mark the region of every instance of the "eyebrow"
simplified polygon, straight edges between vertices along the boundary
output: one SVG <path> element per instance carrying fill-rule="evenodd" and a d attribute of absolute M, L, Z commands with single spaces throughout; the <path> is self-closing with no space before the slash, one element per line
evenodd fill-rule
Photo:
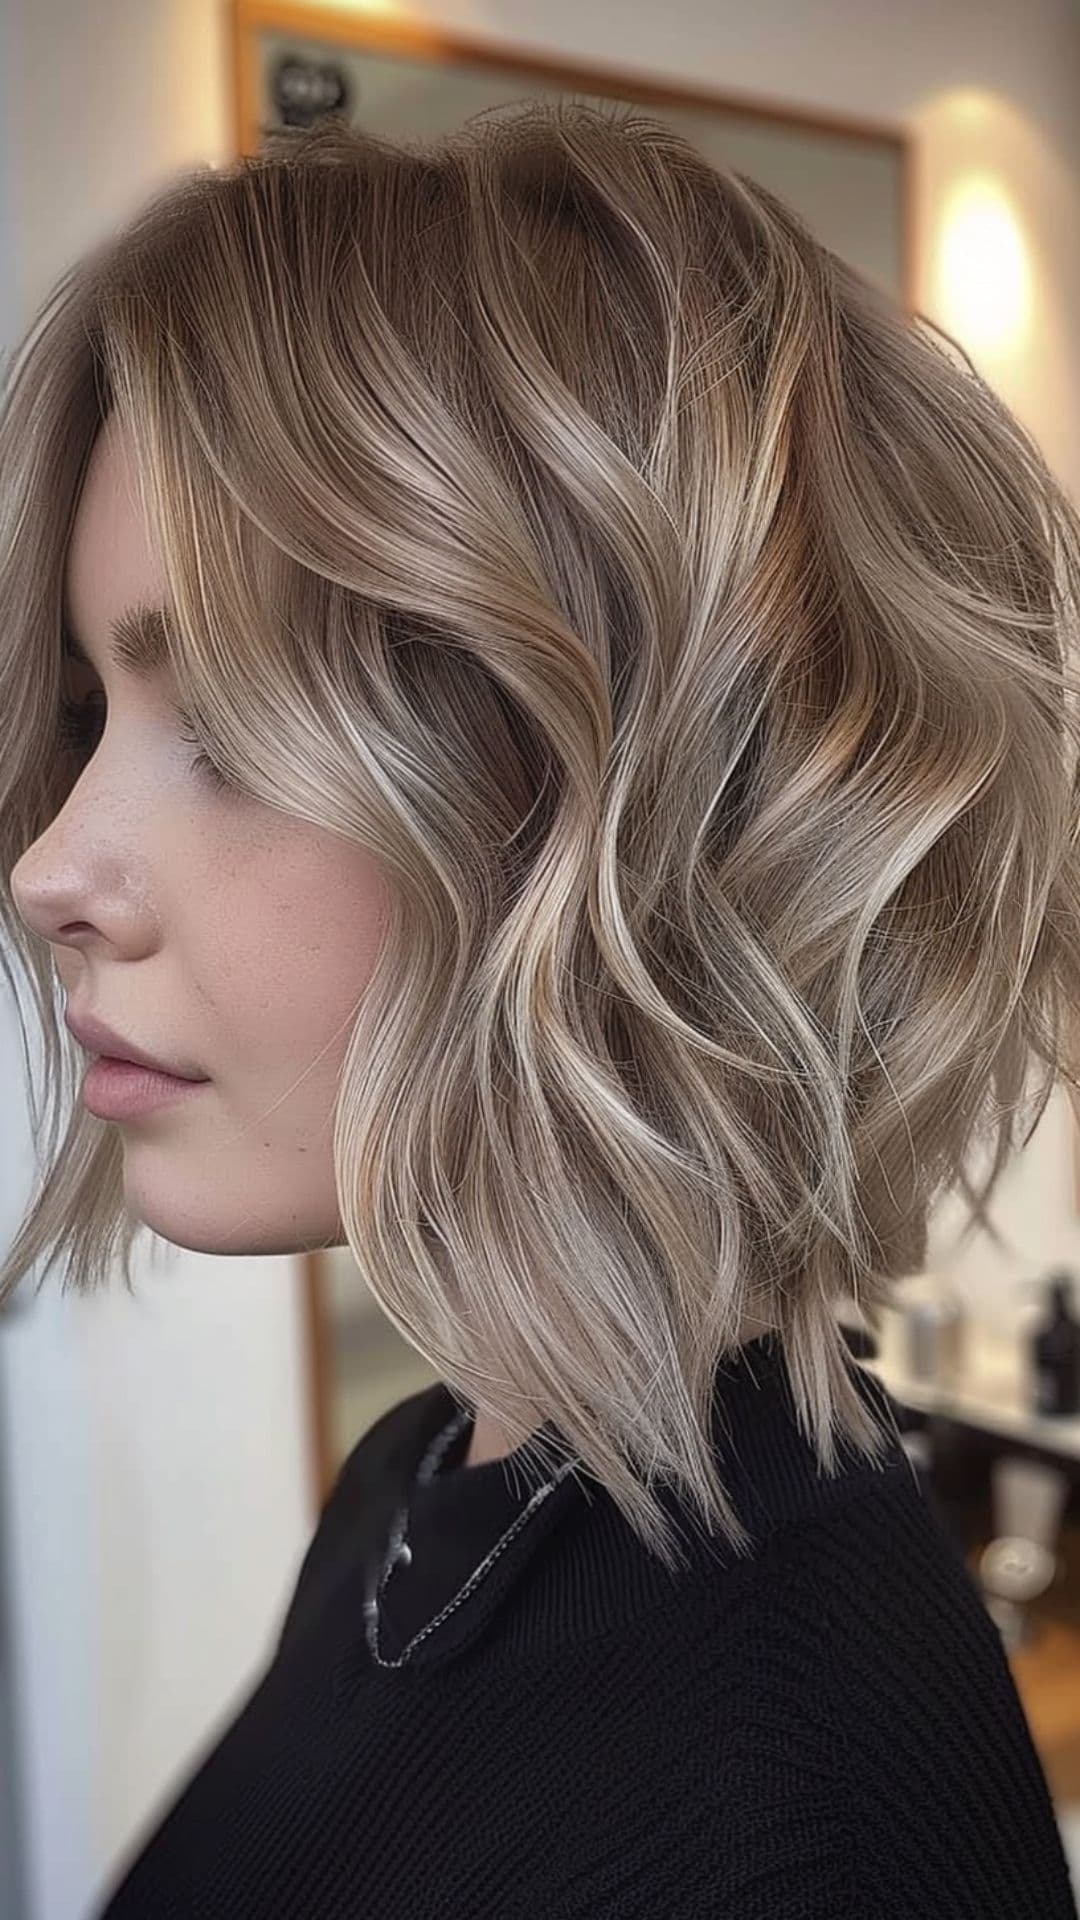
<path fill-rule="evenodd" d="M 169 611 L 166 607 L 138 604 L 127 609 L 113 620 L 110 627 L 111 653 L 114 662 L 140 681 L 148 681 L 168 663 L 171 651 L 171 628 Z M 62 643 L 64 656 L 97 671 L 95 665 L 73 629 L 65 611 L 62 617 Z"/>

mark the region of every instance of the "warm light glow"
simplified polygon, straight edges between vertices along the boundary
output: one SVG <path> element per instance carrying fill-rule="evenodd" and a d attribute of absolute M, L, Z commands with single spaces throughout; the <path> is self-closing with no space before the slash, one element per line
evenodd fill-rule
<path fill-rule="evenodd" d="M 937 318 L 975 357 L 995 358 L 1016 351 L 1024 342 L 1031 308 L 1031 277 L 1027 251 L 1017 217 L 1004 190 L 992 177 L 981 174 L 965 176 L 950 192 L 943 214 L 939 241 Z"/>
<path fill-rule="evenodd" d="M 318 10 L 325 11 L 331 8 L 337 12 L 349 13 L 362 17 L 384 17 L 390 20 L 399 20 L 408 25 L 412 25 L 412 16 L 403 14 L 401 0 L 319 0 Z"/>

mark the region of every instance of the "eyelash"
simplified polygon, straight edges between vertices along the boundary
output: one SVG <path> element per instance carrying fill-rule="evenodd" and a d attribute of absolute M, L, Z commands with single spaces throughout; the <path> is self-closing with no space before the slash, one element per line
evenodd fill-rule
<path fill-rule="evenodd" d="M 81 760 L 85 755 L 87 763 L 95 749 L 91 747 L 89 737 L 92 723 L 89 717 L 91 700 L 75 701 L 62 697 L 59 712 L 59 735 L 64 747 L 74 752 Z M 227 778 L 201 747 L 201 743 L 192 723 L 186 715 L 180 715 L 177 728 L 179 736 L 185 743 L 197 750 L 188 771 L 197 777 L 205 778 L 218 790 L 227 788 L 230 784 Z"/>

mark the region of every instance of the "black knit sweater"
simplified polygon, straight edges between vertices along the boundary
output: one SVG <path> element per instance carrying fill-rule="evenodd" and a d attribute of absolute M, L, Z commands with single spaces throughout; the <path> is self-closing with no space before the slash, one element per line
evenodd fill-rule
<path fill-rule="evenodd" d="M 756 1549 L 741 1559 L 691 1524 L 679 1533 L 692 1566 L 674 1577 L 642 1546 L 597 1480 L 571 1471 L 508 1538 L 480 1580 L 395 1667 L 374 1662 L 365 1629 L 366 1573 L 428 1443 L 462 1405 L 441 1382 L 399 1403 L 359 1441 L 341 1471 L 312 1538 L 274 1655 L 232 1725 L 199 1760 L 102 1911 L 99 1920 L 707 1920 L 1077 1920 L 1067 1866 L 1046 1783 L 997 1632 L 956 1547 L 918 1484 L 898 1438 L 877 1466 L 842 1443 L 842 1474 L 822 1477 L 798 1428 L 779 1344 L 768 1335 L 723 1362 L 716 1383 L 718 1465 Z M 542 1475 L 519 1455 L 466 1468 L 467 1429 L 431 1482 L 415 1492 L 409 1532 L 413 1560 L 397 1565 L 386 1586 L 378 1649 L 389 1662 L 444 1608 L 525 1506 Z M 887 1407 L 877 1381 L 851 1362 L 861 1393 Z"/>

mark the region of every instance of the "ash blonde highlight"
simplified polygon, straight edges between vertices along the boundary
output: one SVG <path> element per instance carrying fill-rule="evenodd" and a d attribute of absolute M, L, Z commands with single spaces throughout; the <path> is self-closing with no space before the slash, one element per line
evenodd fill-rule
<path fill-rule="evenodd" d="M 138 1223 L 123 1212 L 120 1135 L 73 1102 L 78 1058 L 58 1018 L 56 966 L 17 915 L 9 874 L 71 793 L 72 771 L 56 748 L 63 559 L 93 438 L 113 410 L 130 427 L 170 586 L 171 670 L 207 751 L 235 791 L 348 836 L 377 855 L 388 877 L 385 945 L 355 1013 L 334 1121 L 333 1154 L 345 1237 L 376 1300 L 437 1371 L 519 1441 L 551 1421 L 667 1566 L 681 1556 L 652 1488 L 664 1477 L 739 1554 L 750 1548 L 711 1453 L 710 1413 L 715 1367 L 749 1319 L 777 1329 L 800 1423 L 830 1473 L 841 1434 L 877 1458 L 887 1437 L 858 1394 L 835 1308 L 856 1301 L 873 1325 L 895 1279 L 922 1266 L 930 1206 L 959 1183 L 979 1222 L 1005 1162 L 1038 1120 L 1057 1076 L 1080 1090 L 1070 1034 L 1079 990 L 1075 637 L 1080 523 L 1029 437 L 952 343 L 818 244 L 789 210 L 752 180 L 715 169 L 666 125 L 634 109 L 564 101 L 502 109 L 425 148 L 394 147 L 333 116 L 306 132 L 269 133 L 259 154 L 183 177 L 61 278 L 9 367 L 0 441 L 0 918 L 35 1005 L 28 1022 L 13 966 L 41 1182 L 0 1272 L 0 1302 L 44 1256 L 78 1290 L 130 1279 Z M 44 1036 L 44 1119 L 25 1041 L 31 1022 Z M 989 1168 L 976 1188 L 969 1157 L 989 1146 Z"/>

